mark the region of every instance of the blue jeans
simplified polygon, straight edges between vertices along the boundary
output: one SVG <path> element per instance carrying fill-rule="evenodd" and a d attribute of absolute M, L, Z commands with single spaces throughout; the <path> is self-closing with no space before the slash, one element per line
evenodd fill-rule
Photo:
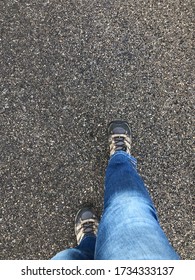
<path fill-rule="evenodd" d="M 91 236 L 85 237 L 77 247 L 64 250 L 53 257 L 52 260 L 87 260 L 91 259 L 100 260 L 156 260 L 179 259 L 178 255 L 169 243 L 167 238 L 159 224 L 156 211 L 143 181 L 137 172 L 136 167 L 136 159 L 124 152 L 120 151 L 111 156 L 106 172 L 104 202 L 104 210 L 102 218 L 100 222 L 97 237 Z"/>

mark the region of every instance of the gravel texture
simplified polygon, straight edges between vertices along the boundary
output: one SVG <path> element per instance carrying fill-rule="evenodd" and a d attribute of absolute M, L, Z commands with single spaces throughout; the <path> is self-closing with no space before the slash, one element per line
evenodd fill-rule
<path fill-rule="evenodd" d="M 74 228 L 74 217 L 79 208 L 87 203 L 93 204 L 99 215 L 101 215 L 103 202 L 104 177 L 108 156 L 106 129 L 108 122 L 116 118 L 129 120 L 133 133 L 133 143 L 132 154 L 137 157 L 139 170 L 148 187 L 158 212 L 161 225 L 173 246 L 183 259 L 195 259 L 192 199 L 194 195 L 193 176 L 194 169 L 193 156 L 193 130 L 194 96 L 193 81 L 194 77 L 193 52 L 193 1 L 165 0 L 160 1 L 100 0 L 52 0 L 2 0 L 0 4 L 0 25 L 1 29 L 0 46 L 0 193 L 1 200 L 0 229 L 0 259 L 48 259 L 61 249 L 75 245 Z"/>

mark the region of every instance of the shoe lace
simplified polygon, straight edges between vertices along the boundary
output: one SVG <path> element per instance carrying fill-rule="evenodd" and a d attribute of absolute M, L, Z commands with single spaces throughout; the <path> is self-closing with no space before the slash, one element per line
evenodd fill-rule
<path fill-rule="evenodd" d="M 83 224 L 83 231 L 86 235 L 87 232 L 87 234 L 92 233 L 94 233 L 94 222 L 85 222 L 87 223 Z"/>
<path fill-rule="evenodd" d="M 78 245 L 82 239 L 85 235 L 92 234 L 97 234 L 98 223 L 94 218 L 93 220 L 92 218 L 87 220 L 81 221 L 81 222 L 77 229 L 77 239 Z"/>
<path fill-rule="evenodd" d="M 130 143 L 131 145 L 129 137 L 126 135 L 122 135 L 118 134 L 120 135 L 114 135 L 112 138 L 112 148 L 115 148 L 117 150 L 121 150 L 126 151 L 129 147 L 130 149 Z"/>
<path fill-rule="evenodd" d="M 126 137 L 122 137 L 121 136 L 117 137 L 114 137 L 114 139 L 115 145 L 117 150 L 122 150 L 126 151 L 127 147 L 124 141 L 124 138 Z"/>
<path fill-rule="evenodd" d="M 91 219 L 87 221 L 82 221 L 80 227 L 81 230 L 82 228 L 83 233 L 86 234 L 94 233 L 96 229 L 97 226 L 95 221 L 92 219 Z"/>

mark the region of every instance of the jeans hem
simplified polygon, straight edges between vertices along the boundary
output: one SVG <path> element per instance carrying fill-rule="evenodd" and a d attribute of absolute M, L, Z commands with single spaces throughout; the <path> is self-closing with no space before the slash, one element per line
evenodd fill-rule
<path fill-rule="evenodd" d="M 137 162 L 136 158 L 124 151 L 118 151 L 116 152 L 110 157 L 109 162 L 110 163 L 114 158 L 122 155 L 123 156 L 126 158 L 128 158 L 135 169 L 137 168 Z"/>

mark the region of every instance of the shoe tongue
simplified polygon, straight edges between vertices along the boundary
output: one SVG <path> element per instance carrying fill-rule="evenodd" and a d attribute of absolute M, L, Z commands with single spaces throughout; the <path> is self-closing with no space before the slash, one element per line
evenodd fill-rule
<path fill-rule="evenodd" d="M 119 127 L 113 129 L 113 134 L 125 134 L 125 130 L 123 128 Z"/>

